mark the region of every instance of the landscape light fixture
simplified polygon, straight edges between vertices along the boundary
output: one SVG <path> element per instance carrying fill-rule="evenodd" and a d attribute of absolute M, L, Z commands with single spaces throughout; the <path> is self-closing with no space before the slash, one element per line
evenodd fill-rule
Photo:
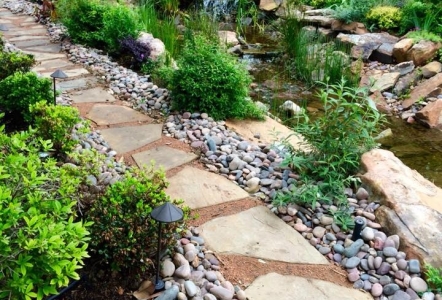
<path fill-rule="evenodd" d="M 161 240 L 162 223 L 170 223 L 182 220 L 183 216 L 183 211 L 179 208 L 167 201 L 166 203 L 152 210 L 151 217 L 158 222 L 158 241 L 156 257 L 156 270 L 155 287 L 155 291 L 159 291 L 164 289 L 165 285 L 164 281 L 159 278 L 160 264 Z"/>
<path fill-rule="evenodd" d="M 365 223 L 363 219 L 361 218 L 355 218 L 354 222 L 355 224 L 352 235 L 352 240 L 355 241 L 361 238 L 361 232 L 363 228 L 364 223 Z"/>
<path fill-rule="evenodd" d="M 6 24 L 0 23 L 0 31 L 8 31 L 9 30 Z"/>
<path fill-rule="evenodd" d="M 68 77 L 64 72 L 60 70 L 57 70 L 49 76 L 53 78 L 53 85 L 54 99 L 54 103 L 52 104 L 56 105 L 56 79 L 63 79 Z"/>

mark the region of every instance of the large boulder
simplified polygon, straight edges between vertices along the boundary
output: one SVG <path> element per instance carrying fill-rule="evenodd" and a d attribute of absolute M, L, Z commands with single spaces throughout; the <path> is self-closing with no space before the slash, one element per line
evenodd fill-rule
<path fill-rule="evenodd" d="M 148 45 L 151 49 L 150 59 L 155 60 L 156 60 L 165 53 L 166 49 L 164 44 L 160 39 L 156 38 L 154 38 L 152 34 L 144 32 L 141 32 L 137 40 L 139 42 L 143 44 Z"/>
<path fill-rule="evenodd" d="M 368 33 L 368 31 L 363 23 L 355 22 L 348 23 L 348 24 L 342 21 L 338 20 L 334 20 L 331 25 L 331 29 L 334 31 L 346 32 L 348 33 L 359 34 L 357 35 Z"/>
<path fill-rule="evenodd" d="M 259 9 L 265 11 L 273 11 L 277 9 L 281 5 L 282 1 L 280 0 L 260 0 L 259 5 Z"/>
<path fill-rule="evenodd" d="M 393 56 L 397 63 L 399 63 L 407 61 L 407 53 L 411 48 L 413 45 L 413 40 L 409 38 L 406 38 L 399 41 L 394 45 L 393 50 Z"/>
<path fill-rule="evenodd" d="M 388 73 L 385 73 L 381 75 L 379 79 L 378 78 L 370 89 L 370 92 L 381 91 L 389 90 L 393 88 L 398 80 L 400 76 L 400 72 L 392 72 Z"/>
<path fill-rule="evenodd" d="M 442 267 L 442 247 L 440 247 L 442 240 L 442 190 L 426 179 L 416 171 L 406 166 L 390 151 L 379 149 L 375 149 L 363 154 L 361 162 L 364 173 L 360 177 L 362 181 L 371 192 L 371 200 L 379 200 L 382 206 L 376 210 L 376 218 L 382 226 L 384 231 L 389 235 L 397 234 L 401 238 L 400 249 L 406 252 L 409 258 L 417 258 L 423 263 L 429 263 L 436 267 Z"/>
<path fill-rule="evenodd" d="M 431 128 L 442 128 L 442 99 L 437 99 L 436 101 L 432 102 L 431 102 L 422 109 L 415 114 L 416 119 L 427 126 Z"/>
<path fill-rule="evenodd" d="M 434 76 L 429 79 L 424 81 L 411 91 L 409 98 L 405 99 L 402 103 L 403 109 L 407 109 L 413 105 L 413 104 L 421 99 L 425 99 L 426 98 L 435 90 L 441 87 L 442 87 L 442 73 L 438 73 L 438 74 Z"/>
<path fill-rule="evenodd" d="M 235 32 L 231 31 L 218 31 L 218 34 L 221 44 L 224 44 L 228 46 L 234 46 L 239 44 L 239 40 L 238 40 Z"/>
<path fill-rule="evenodd" d="M 433 61 L 429 63 L 422 67 L 421 71 L 424 78 L 430 78 L 432 77 L 438 73 L 442 72 L 442 65 L 440 62 L 436 61 Z"/>
<path fill-rule="evenodd" d="M 430 41 L 426 41 L 422 40 L 415 44 L 408 50 L 407 55 L 407 60 L 413 60 L 414 64 L 417 66 L 421 66 L 425 64 L 430 60 L 433 59 L 437 52 L 441 47 L 441 43 L 435 43 Z"/>
<path fill-rule="evenodd" d="M 336 38 L 342 42 L 353 45 L 352 52 L 352 58 L 362 58 L 363 60 L 367 60 L 374 54 L 378 59 L 382 59 L 384 61 L 392 61 L 391 57 L 387 57 L 393 55 L 393 49 L 392 45 L 397 44 L 398 38 L 387 33 L 377 33 L 355 34 L 348 34 L 340 33 Z M 381 49 L 378 51 L 379 47 Z"/>

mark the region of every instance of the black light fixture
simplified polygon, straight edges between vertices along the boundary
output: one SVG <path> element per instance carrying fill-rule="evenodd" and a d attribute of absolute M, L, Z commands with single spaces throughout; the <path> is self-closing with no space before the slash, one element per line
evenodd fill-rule
<path fill-rule="evenodd" d="M 155 291 L 163 290 L 165 285 L 164 281 L 159 278 L 160 264 L 161 240 L 162 227 L 162 223 L 170 223 L 182 220 L 183 216 L 183 211 L 179 208 L 167 201 L 166 203 L 152 210 L 151 217 L 158 222 L 158 240 L 156 260 L 156 270 L 155 287 Z"/>
<path fill-rule="evenodd" d="M 361 232 L 365 223 L 363 219 L 358 217 L 354 219 L 354 225 L 355 223 L 352 235 L 352 240 L 355 241 L 361 238 Z"/>
<path fill-rule="evenodd" d="M 64 72 L 60 70 L 57 70 L 49 76 L 53 78 L 53 82 L 54 100 L 54 105 L 56 105 L 56 79 L 63 79 L 68 77 Z"/>
<path fill-rule="evenodd" d="M 0 23 L 0 31 L 8 31 L 9 30 L 6 24 Z"/>

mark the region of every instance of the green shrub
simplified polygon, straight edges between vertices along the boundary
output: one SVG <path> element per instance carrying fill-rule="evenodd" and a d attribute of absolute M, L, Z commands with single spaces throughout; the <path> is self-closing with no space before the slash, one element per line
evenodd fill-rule
<path fill-rule="evenodd" d="M 423 29 L 429 31 L 434 29 L 434 28 L 438 24 L 430 24 L 433 23 L 434 12 L 438 12 L 431 3 L 425 2 L 420 1 L 408 0 L 405 4 L 401 9 L 402 14 L 400 24 L 400 32 L 405 33 L 410 30 L 415 29 Z M 435 26 L 431 29 L 432 25 Z"/>
<path fill-rule="evenodd" d="M 426 280 L 430 287 L 432 291 L 439 293 L 441 293 L 442 291 L 442 268 L 436 268 L 426 263 L 425 268 L 425 274 Z"/>
<path fill-rule="evenodd" d="M 417 30 L 419 31 L 411 31 L 406 34 L 406 37 L 413 39 L 414 43 L 417 43 L 422 40 L 436 42 L 434 43 L 442 42 L 442 37 L 434 33 L 422 30 Z"/>
<path fill-rule="evenodd" d="M 0 80 L 2 80 L 16 72 L 20 71 L 21 72 L 29 72 L 31 68 L 35 63 L 34 56 L 17 52 L 4 52 L 0 51 Z"/>
<path fill-rule="evenodd" d="M 20 114 L 26 122 L 32 122 L 32 116 L 29 111 L 29 106 L 40 101 L 46 101 L 53 98 L 53 93 L 51 89 L 51 81 L 46 78 L 39 78 L 34 72 L 23 73 L 19 71 L 1 81 L 0 82 L 0 105 L 6 112 L 14 114 Z"/>
<path fill-rule="evenodd" d="M 316 8 L 326 8 L 331 6 L 340 4 L 343 1 L 341 0 L 308 0 L 303 2 L 306 5 L 312 6 Z"/>
<path fill-rule="evenodd" d="M 350 23 L 355 21 L 358 22 L 365 22 L 365 17 L 368 11 L 376 4 L 376 0 L 343 0 L 341 4 L 337 5 L 333 8 L 335 11 L 333 15 L 335 18 L 346 23 Z"/>
<path fill-rule="evenodd" d="M 51 158 L 40 159 L 39 152 L 49 150 L 52 146 L 49 142 L 39 139 L 35 134 L 35 130 L 24 131 L 8 136 L 0 129 L 0 295 L 0 299 L 41 299 L 45 296 L 57 293 L 56 289 L 68 285 L 70 278 L 79 279 L 77 272 L 87 254 L 88 228 L 90 224 L 74 220 L 73 208 L 76 204 L 77 193 L 79 186 L 80 178 L 71 175 L 69 170 L 57 166 L 57 162 Z"/>
<path fill-rule="evenodd" d="M 137 21 L 135 14 L 129 8 L 122 4 L 121 5 L 113 2 L 105 2 L 97 0 L 61 0 L 57 2 L 60 17 L 63 23 L 67 28 L 70 36 L 75 43 L 84 44 L 88 46 L 106 50 L 112 53 L 118 52 L 119 46 L 119 41 L 128 36 L 136 38 L 138 34 Z"/>
<path fill-rule="evenodd" d="M 73 107 L 65 106 L 48 105 L 44 100 L 30 106 L 30 112 L 34 120 L 33 124 L 37 130 L 39 136 L 46 140 L 51 140 L 56 151 L 70 152 L 77 143 L 77 141 L 70 139 L 71 132 L 75 125 L 81 121 L 80 115 L 78 109 Z"/>
<path fill-rule="evenodd" d="M 98 252 L 115 269 L 129 268 L 135 266 L 143 269 L 147 266 L 139 261 L 147 261 L 155 255 L 157 239 L 157 225 L 150 215 L 152 209 L 170 200 L 164 190 L 168 186 L 163 171 L 154 170 L 152 165 L 150 169 L 133 169 L 131 173 L 126 173 L 123 179 L 108 187 L 103 197 L 95 201 L 87 217 L 94 222 L 91 228 L 92 237 L 91 244 L 93 250 Z M 173 223 L 168 226 L 163 237 L 163 242 L 169 247 L 173 242 L 172 236 L 179 228 L 179 223 Z M 181 204 L 183 201 L 172 201 L 176 204 Z M 186 216 L 188 209 L 184 209 Z"/>
<path fill-rule="evenodd" d="M 178 69 L 174 72 L 171 83 L 172 99 L 173 109 L 206 112 L 212 117 L 217 120 L 229 118 L 245 118 L 249 117 L 262 118 L 263 116 L 262 112 L 255 110 L 253 102 L 247 100 L 249 85 L 251 81 L 247 70 L 231 56 L 221 49 L 219 45 L 211 43 L 203 37 L 199 36 L 188 37 L 181 56 L 178 60 Z M 252 111 L 255 115 L 249 115 Z"/>
<path fill-rule="evenodd" d="M 402 17 L 399 7 L 387 6 L 379 6 L 371 9 L 368 13 L 366 17 L 367 21 L 373 24 L 381 29 L 387 29 L 387 30 L 391 29 L 398 28 Z"/>

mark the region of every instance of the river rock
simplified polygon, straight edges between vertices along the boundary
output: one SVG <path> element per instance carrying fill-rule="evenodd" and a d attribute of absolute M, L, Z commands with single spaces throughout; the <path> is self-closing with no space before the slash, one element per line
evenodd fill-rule
<path fill-rule="evenodd" d="M 377 297 L 378 297 L 382 294 L 383 290 L 383 289 L 382 285 L 378 283 L 374 283 L 372 286 L 371 292 L 372 296 Z"/>
<path fill-rule="evenodd" d="M 388 150 L 375 149 L 363 154 L 361 161 L 361 165 L 365 172 L 361 177 L 362 182 L 371 187 L 373 195 L 377 195 L 382 204 L 376 211 L 376 218 L 388 235 L 397 234 L 401 242 L 401 249 L 409 255 L 436 266 L 442 266 L 442 250 L 438 241 L 442 240 L 442 203 L 437 199 L 442 199 L 442 190 L 415 171 L 406 166 Z M 430 80 L 442 74 L 441 72 Z"/>
<path fill-rule="evenodd" d="M 357 257 L 353 257 L 349 258 L 346 262 L 345 267 L 348 269 L 356 268 L 360 263 L 360 259 Z"/>
<path fill-rule="evenodd" d="M 356 255 L 362 246 L 363 246 L 364 242 L 362 239 L 359 239 L 354 242 L 348 247 L 344 249 L 343 254 L 344 256 L 348 257 L 352 257 Z"/>
<path fill-rule="evenodd" d="M 374 231 L 373 229 L 369 227 L 365 227 L 362 231 L 361 233 L 361 237 L 366 241 L 370 241 L 374 239 Z"/>
<path fill-rule="evenodd" d="M 410 282 L 410 286 L 415 292 L 419 293 L 424 292 L 427 290 L 428 286 L 427 284 L 422 278 L 418 277 L 413 277 Z"/>
<path fill-rule="evenodd" d="M 392 300 L 409 300 L 411 299 L 410 295 L 409 295 L 405 292 L 401 290 L 399 290 L 395 292 L 393 296 Z"/>
<path fill-rule="evenodd" d="M 174 285 L 169 289 L 165 290 L 160 296 L 155 299 L 158 300 L 174 300 L 176 299 L 179 292 L 178 286 Z"/>
<path fill-rule="evenodd" d="M 174 274 L 179 278 L 185 279 L 189 279 L 191 275 L 191 271 L 189 263 L 188 263 L 181 266 L 176 269 Z"/>
<path fill-rule="evenodd" d="M 215 286 L 210 289 L 210 293 L 217 297 L 217 299 L 222 300 L 231 300 L 235 294 L 230 290 L 220 286 Z"/>
<path fill-rule="evenodd" d="M 169 277 L 173 275 L 175 271 L 175 266 L 171 260 L 169 258 L 162 263 L 162 265 L 160 273 L 162 277 Z"/>
<path fill-rule="evenodd" d="M 326 233 L 326 229 L 324 227 L 318 226 L 314 228 L 312 233 L 313 233 L 314 236 L 318 238 L 319 238 L 323 239 L 322 238 L 325 234 Z"/>
<path fill-rule="evenodd" d="M 186 293 L 189 297 L 193 297 L 197 294 L 198 290 L 197 286 L 194 283 L 194 282 L 188 280 L 184 282 L 184 286 Z"/>
<path fill-rule="evenodd" d="M 401 288 L 396 284 L 395 283 L 391 283 L 386 285 L 383 288 L 383 293 L 388 296 L 392 295 Z"/>

